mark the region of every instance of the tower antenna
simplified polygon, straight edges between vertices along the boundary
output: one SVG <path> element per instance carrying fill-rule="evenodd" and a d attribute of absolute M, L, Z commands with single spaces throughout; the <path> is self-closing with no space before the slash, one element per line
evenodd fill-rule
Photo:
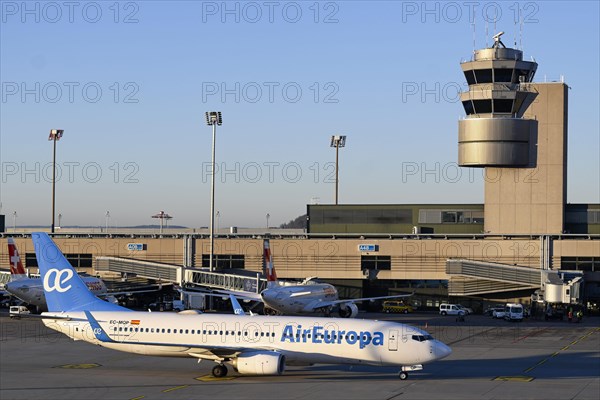
<path fill-rule="evenodd" d="M 475 21 L 474 19 L 472 23 L 473 31 L 473 54 L 475 53 L 476 47 L 476 30 Z"/>
<path fill-rule="evenodd" d="M 521 15 L 519 18 L 519 33 L 520 37 L 519 41 L 519 47 L 522 52 L 523 50 L 522 38 L 523 34 L 523 18 Z"/>
<path fill-rule="evenodd" d="M 519 19 L 515 19 L 514 22 L 514 48 L 518 49 L 517 44 L 517 24 L 519 24 L 520 16 Z"/>

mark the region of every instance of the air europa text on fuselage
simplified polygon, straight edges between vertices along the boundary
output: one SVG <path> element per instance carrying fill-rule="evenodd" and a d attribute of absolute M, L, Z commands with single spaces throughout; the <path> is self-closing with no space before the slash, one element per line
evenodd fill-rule
<path fill-rule="evenodd" d="M 341 344 L 343 341 L 348 344 L 353 345 L 358 343 L 361 349 L 369 345 L 378 346 L 382 346 L 384 342 L 384 334 L 378 331 L 374 332 L 364 331 L 358 332 L 350 330 L 349 331 L 341 330 L 328 330 L 320 326 L 314 326 L 308 329 L 303 329 L 300 324 L 294 329 L 294 325 L 286 325 L 283 330 L 281 342 L 288 341 L 292 343 L 312 343 L 317 344 L 321 343 L 330 344 Z"/>

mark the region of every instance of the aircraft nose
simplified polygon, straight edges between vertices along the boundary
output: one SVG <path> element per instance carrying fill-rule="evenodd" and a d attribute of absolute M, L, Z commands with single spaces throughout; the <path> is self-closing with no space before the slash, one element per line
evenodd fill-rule
<path fill-rule="evenodd" d="M 452 352 L 451 348 L 445 344 L 441 342 L 436 340 L 435 342 L 433 351 L 436 358 L 437 360 L 442 359 L 450 355 Z"/>
<path fill-rule="evenodd" d="M 263 290 L 260 295 L 263 300 L 264 301 L 268 301 L 272 300 L 274 296 L 273 295 L 271 290 L 265 289 L 267 290 Z"/>
<path fill-rule="evenodd" d="M 18 283 L 16 281 L 14 282 L 9 282 L 4 285 L 5 290 L 12 294 L 14 294 L 18 291 L 19 287 Z"/>

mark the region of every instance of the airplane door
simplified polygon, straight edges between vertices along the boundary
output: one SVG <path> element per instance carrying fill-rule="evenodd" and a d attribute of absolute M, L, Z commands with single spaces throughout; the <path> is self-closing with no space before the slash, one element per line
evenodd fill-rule
<path fill-rule="evenodd" d="M 398 331 L 396 330 L 390 330 L 389 332 L 388 345 L 388 350 L 391 351 L 397 351 L 398 349 Z"/>

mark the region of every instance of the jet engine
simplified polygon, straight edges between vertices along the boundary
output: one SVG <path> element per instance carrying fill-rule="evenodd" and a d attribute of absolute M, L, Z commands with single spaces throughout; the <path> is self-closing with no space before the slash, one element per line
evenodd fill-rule
<path fill-rule="evenodd" d="M 344 303 L 339 305 L 339 313 L 340 317 L 345 318 L 353 318 L 357 316 L 358 312 L 358 308 L 356 304 L 352 303 Z"/>
<path fill-rule="evenodd" d="M 242 353 L 236 358 L 232 360 L 232 364 L 240 374 L 249 375 L 281 375 L 285 369 L 285 356 L 277 352 L 252 352 L 250 353 Z"/>

